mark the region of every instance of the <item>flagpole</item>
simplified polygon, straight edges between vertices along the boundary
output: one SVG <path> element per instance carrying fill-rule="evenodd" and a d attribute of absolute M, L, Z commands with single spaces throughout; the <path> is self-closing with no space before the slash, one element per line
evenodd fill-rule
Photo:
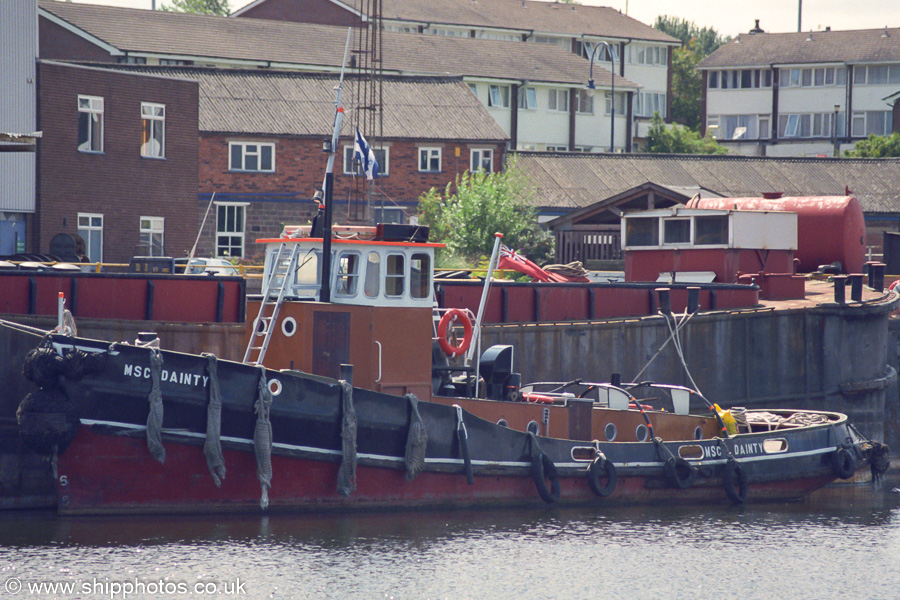
<path fill-rule="evenodd" d="M 466 359 L 470 363 L 475 352 L 480 356 L 481 340 L 480 333 L 482 320 L 495 266 L 498 256 L 500 244 L 503 234 L 497 231 L 495 238 L 491 256 L 488 267 L 485 284 L 482 291 L 482 295 L 474 327 L 474 332 L 473 337 L 476 344 L 471 344 Z M 478 385 L 480 374 L 479 369 L 480 361 L 476 361 L 475 380 L 475 397 L 478 398 Z"/>

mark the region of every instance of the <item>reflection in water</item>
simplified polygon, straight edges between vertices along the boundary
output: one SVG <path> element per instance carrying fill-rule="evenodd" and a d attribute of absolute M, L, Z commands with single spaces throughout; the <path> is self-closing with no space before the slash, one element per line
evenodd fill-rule
<path fill-rule="evenodd" d="M 244 598 L 398 598 L 576 599 L 581 598 L 746 598 L 805 597 L 894 598 L 900 582 L 899 494 L 865 486 L 823 491 L 805 503 L 711 508 L 595 508 L 361 514 L 357 515 L 289 516 L 59 518 L 51 513 L 0 513 L 0 597 L 5 579 L 15 577 L 24 582 L 154 581 L 227 584 L 241 579 Z M 153 599 L 183 597 L 156 593 L 128 597 Z M 109 598 L 112 594 L 83 594 L 79 599 Z M 70 598 L 74 595 L 40 596 Z"/>

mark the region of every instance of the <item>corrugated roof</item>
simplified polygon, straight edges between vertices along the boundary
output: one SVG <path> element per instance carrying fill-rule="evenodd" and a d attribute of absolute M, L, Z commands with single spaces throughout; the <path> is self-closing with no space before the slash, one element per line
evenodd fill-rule
<path fill-rule="evenodd" d="M 220 17 L 42 0 L 39 7 L 75 27 L 124 52 L 225 60 L 270 62 L 310 70 L 337 70 L 341 66 L 348 28 L 257 19 Z M 560 48 L 539 44 L 385 32 L 382 39 L 384 52 L 382 66 L 387 72 L 422 75 L 470 76 L 582 86 L 587 82 L 588 61 Z M 597 87 L 609 87 L 611 74 L 604 68 L 594 69 Z M 616 87 L 637 88 L 637 84 L 616 76 Z M 358 47 L 354 36 L 350 48 Z"/>
<path fill-rule="evenodd" d="M 428 23 L 478 27 L 490 27 L 548 34 L 587 35 L 661 42 L 680 45 L 679 40 L 608 7 L 527 0 L 382 0 L 382 18 Z"/>
<path fill-rule="evenodd" d="M 697 68 L 702 69 L 731 67 L 781 65 L 788 64 L 900 62 L 900 27 L 869 30 L 742 34 L 719 48 L 699 63 Z"/>
<path fill-rule="evenodd" d="M 533 152 L 516 152 L 517 164 L 538 189 L 539 207 L 544 208 L 580 209 L 648 182 L 672 188 L 699 187 L 710 190 L 723 197 L 759 197 L 765 192 L 780 192 L 787 196 L 812 196 L 845 195 L 845 185 L 860 201 L 865 213 L 900 213 L 900 159 L 781 158 L 697 155 L 607 154 L 569 154 Z"/>
<path fill-rule="evenodd" d="M 323 137 L 331 133 L 333 124 L 336 75 L 209 69 L 185 67 L 128 67 L 127 70 L 162 76 L 196 80 L 199 84 L 199 130 L 203 132 L 314 136 Z M 441 77 L 394 77 L 384 77 L 382 84 L 383 112 L 383 133 L 379 139 L 447 140 L 496 142 L 509 140 L 507 135 L 459 78 Z M 346 111 L 344 134 L 348 135 L 357 105 L 358 86 L 354 77 L 347 77 L 344 82 L 342 103 Z"/>

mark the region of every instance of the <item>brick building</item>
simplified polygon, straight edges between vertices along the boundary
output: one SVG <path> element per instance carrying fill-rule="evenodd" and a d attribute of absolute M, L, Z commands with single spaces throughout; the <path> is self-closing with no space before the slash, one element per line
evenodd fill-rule
<path fill-rule="evenodd" d="M 37 207 L 34 230 L 28 241 L 28 250 L 48 253 L 52 237 L 60 233 L 83 237 L 90 261 L 126 262 L 135 254 L 180 256 L 189 250 L 197 230 L 198 87 L 195 82 L 39 60 L 38 128 L 44 132 L 39 148 Z"/>

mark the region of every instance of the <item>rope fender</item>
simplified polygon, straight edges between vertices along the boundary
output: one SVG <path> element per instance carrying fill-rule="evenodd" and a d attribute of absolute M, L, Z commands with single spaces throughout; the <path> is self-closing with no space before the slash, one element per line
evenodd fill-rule
<path fill-rule="evenodd" d="M 272 402 L 272 396 L 267 384 L 265 367 L 260 365 L 260 375 L 258 385 L 258 393 L 254 408 L 257 418 L 254 430 L 253 442 L 257 465 L 257 476 L 261 486 L 260 506 L 265 511 L 269 505 L 268 490 L 271 486 L 272 472 L 271 454 L 272 450 L 272 431 L 270 419 L 270 410 Z"/>
<path fill-rule="evenodd" d="M 652 441 L 656 445 L 658 454 L 664 461 L 664 465 L 663 469 L 665 477 L 670 484 L 679 489 L 685 489 L 692 486 L 694 482 L 696 471 L 693 466 L 685 459 L 675 455 L 663 444 L 663 440 L 658 437 L 654 437 Z M 668 455 L 668 459 L 663 457 L 663 452 Z"/>
<path fill-rule="evenodd" d="M 723 469 L 722 475 L 723 481 L 723 486 L 727 496 L 735 504 L 743 504 L 747 499 L 749 488 L 749 484 L 748 477 L 744 468 L 734 457 L 729 457 Z"/>
<path fill-rule="evenodd" d="M 410 421 L 405 452 L 406 480 L 411 482 L 425 468 L 425 457 L 428 439 L 428 434 L 418 408 L 418 398 L 412 393 L 406 395 L 410 408 Z"/>
<path fill-rule="evenodd" d="M 838 447 L 830 456 L 830 462 L 833 473 L 838 477 L 845 480 L 853 477 L 856 469 L 855 461 L 850 451 L 842 447 Z"/>
<path fill-rule="evenodd" d="M 536 486 L 539 495 L 544 502 L 548 504 L 553 504 L 559 500 L 561 492 L 560 483 L 557 469 L 552 461 L 540 448 L 536 437 L 533 432 L 528 432 L 530 443 L 531 465 L 531 474 Z M 546 488 L 545 479 L 550 479 L 550 488 Z"/>
<path fill-rule="evenodd" d="M 207 422 L 206 439 L 204 443 L 204 452 L 209 470 L 216 486 L 221 488 L 221 480 L 225 479 L 226 471 L 220 438 L 221 430 L 222 401 L 220 383 L 217 374 L 217 357 L 211 353 L 203 353 L 202 356 L 206 357 L 208 361 L 207 370 L 210 382 L 207 412 Z"/>
<path fill-rule="evenodd" d="M 596 456 L 587 469 L 587 480 L 590 488 L 594 494 L 600 497 L 607 497 L 611 495 L 615 489 L 617 484 L 617 471 L 615 465 L 597 448 Z M 600 481 L 604 476 L 607 481 L 606 486 L 601 486 Z"/>
<path fill-rule="evenodd" d="M 880 483 L 890 466 L 890 450 L 888 445 L 877 442 L 873 442 L 869 453 L 870 465 L 870 469 L 874 484 Z"/>
<path fill-rule="evenodd" d="M 161 431 L 164 414 L 160 384 L 162 366 L 164 361 L 161 352 L 157 349 L 152 349 L 150 353 L 151 379 L 151 388 L 148 399 L 150 405 L 146 428 L 147 443 L 149 451 L 154 458 L 161 463 L 165 462 L 166 453 L 161 438 Z"/>
<path fill-rule="evenodd" d="M 337 491 L 340 496 L 345 497 L 350 496 L 356 489 L 357 443 L 357 419 L 353 402 L 353 386 L 345 380 L 340 380 L 342 404 L 342 424 L 341 428 L 342 448 L 342 457 L 337 476 Z"/>

